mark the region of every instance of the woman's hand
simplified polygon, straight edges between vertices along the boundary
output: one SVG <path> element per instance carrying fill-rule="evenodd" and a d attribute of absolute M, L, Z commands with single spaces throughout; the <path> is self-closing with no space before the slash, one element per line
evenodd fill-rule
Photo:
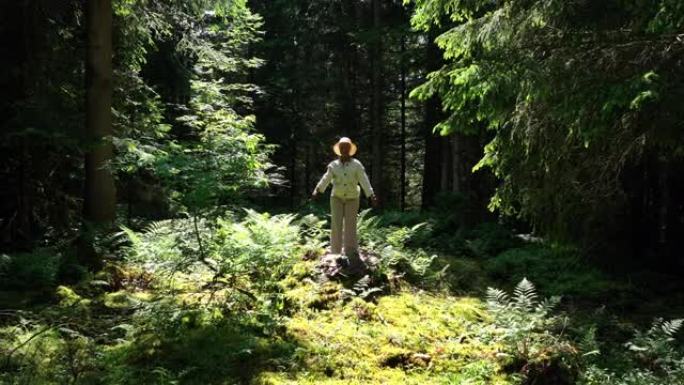
<path fill-rule="evenodd" d="M 371 203 L 371 204 L 373 207 L 377 207 L 378 205 L 378 199 L 376 195 L 374 194 L 370 197 Z"/>
<path fill-rule="evenodd" d="M 311 195 L 311 200 L 317 200 L 317 199 L 319 195 L 318 190 L 314 190 L 314 191 Z"/>

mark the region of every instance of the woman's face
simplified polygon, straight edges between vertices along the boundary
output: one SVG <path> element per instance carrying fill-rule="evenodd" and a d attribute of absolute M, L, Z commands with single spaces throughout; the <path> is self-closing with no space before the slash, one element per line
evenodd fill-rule
<path fill-rule="evenodd" d="M 345 157 L 348 157 L 351 149 L 351 144 L 349 143 L 343 142 L 339 144 L 339 146 L 340 154 Z"/>

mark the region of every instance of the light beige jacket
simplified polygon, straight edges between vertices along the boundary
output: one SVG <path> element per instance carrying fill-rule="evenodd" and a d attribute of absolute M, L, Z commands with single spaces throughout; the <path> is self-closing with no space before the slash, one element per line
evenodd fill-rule
<path fill-rule="evenodd" d="M 345 199 L 359 198 L 360 194 L 359 183 L 363 189 L 366 197 L 371 197 L 374 193 L 364 167 L 360 161 L 352 157 L 349 161 L 343 162 L 339 159 L 330 162 L 325 173 L 317 184 L 314 191 L 318 190 L 321 193 L 325 192 L 328 185 L 332 182 L 333 186 L 331 194 L 333 196 Z"/>

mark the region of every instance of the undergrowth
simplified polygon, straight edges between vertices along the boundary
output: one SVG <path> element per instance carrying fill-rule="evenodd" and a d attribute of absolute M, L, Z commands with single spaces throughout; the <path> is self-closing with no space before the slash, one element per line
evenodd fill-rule
<path fill-rule="evenodd" d="M 124 228 L 108 242 L 115 247 L 104 269 L 72 285 L 60 285 L 55 275 L 60 263 L 15 265 L 13 261 L 58 260 L 59 255 L 43 250 L 30 255 L 3 256 L 0 260 L 0 277 L 15 279 L 9 287 L 28 287 L 19 277 L 33 277 L 36 285 L 51 290 L 51 303 L 0 310 L 0 384 L 388 384 L 551 384 L 622 385 L 683 383 L 684 361 L 679 337 L 682 321 L 656 319 L 649 329 L 610 317 L 575 313 L 571 304 L 586 299 L 597 301 L 612 293 L 628 293 L 631 289 L 611 281 L 609 277 L 586 264 L 574 249 L 523 240 L 494 223 L 446 235 L 445 225 L 414 214 L 404 220 L 396 213 L 383 217 L 363 211 L 359 223 L 361 247 L 374 260 L 366 275 L 330 277 L 322 273 L 318 259 L 326 252 L 328 232 L 325 219 L 313 215 L 269 214 L 248 210 L 242 213 L 229 213 L 214 220 L 185 218 L 156 222 L 139 231 Z"/>

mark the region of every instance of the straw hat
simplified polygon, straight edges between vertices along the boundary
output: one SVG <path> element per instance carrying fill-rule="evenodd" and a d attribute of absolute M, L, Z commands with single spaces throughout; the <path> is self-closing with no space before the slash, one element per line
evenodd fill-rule
<path fill-rule="evenodd" d="M 333 145 L 333 150 L 339 157 L 341 154 L 339 147 L 339 143 L 349 143 L 351 146 L 349 153 L 350 156 L 352 156 L 356 153 L 357 149 L 357 146 L 352 142 L 350 138 L 346 137 L 341 137 L 338 141 L 338 142 Z"/>

